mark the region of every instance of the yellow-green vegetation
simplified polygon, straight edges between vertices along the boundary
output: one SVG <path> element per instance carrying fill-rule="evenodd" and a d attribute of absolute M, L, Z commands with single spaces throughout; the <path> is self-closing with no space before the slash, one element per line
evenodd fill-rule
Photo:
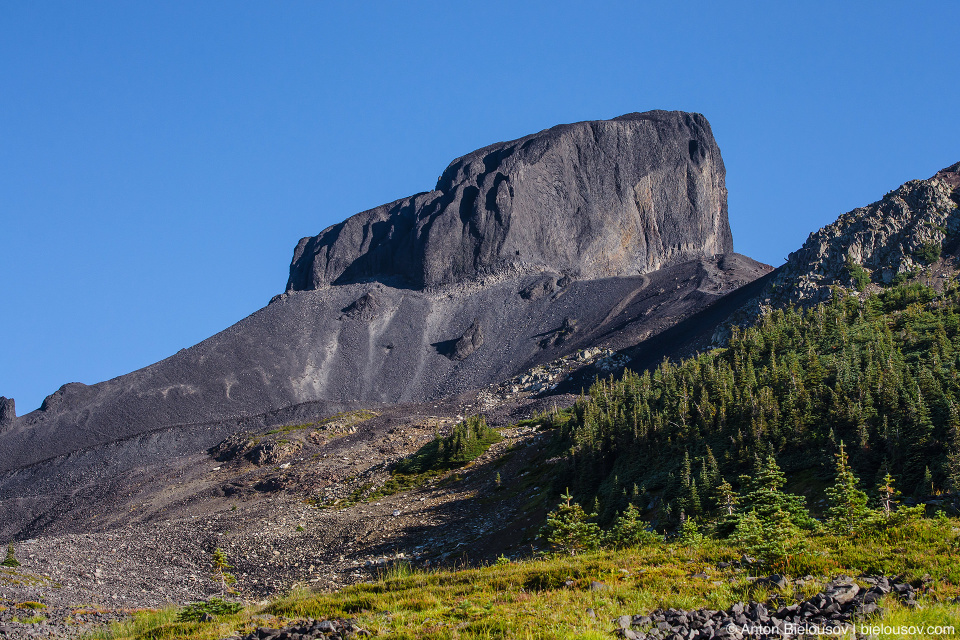
<path fill-rule="evenodd" d="M 353 618 L 374 634 L 395 639 L 552 638 L 612 638 L 613 619 L 619 615 L 645 613 L 659 607 L 719 609 L 750 600 L 765 601 L 776 593 L 771 587 L 756 585 L 749 573 L 736 568 L 718 569 L 716 564 L 736 560 L 744 550 L 732 542 L 705 538 L 692 543 L 659 541 L 630 549 L 596 551 L 511 562 L 504 560 L 487 567 L 420 571 L 403 564 L 390 567 L 374 582 L 355 585 L 334 593 L 294 592 L 260 609 L 252 608 L 205 623 L 176 621 L 177 612 L 149 612 L 96 638 L 115 640 L 164 639 L 210 640 L 261 626 L 282 625 L 282 621 L 306 618 Z M 883 604 L 888 613 L 868 622 L 890 626 L 953 625 L 960 631 L 960 606 L 947 603 L 960 594 L 960 565 L 957 561 L 960 519 L 918 519 L 876 534 L 839 534 L 827 531 L 808 535 L 802 548 L 790 561 L 791 575 L 827 577 L 879 573 L 904 576 L 918 584 L 926 573 L 933 578 L 929 592 L 919 600 L 922 609 L 904 609 L 889 597 Z M 816 579 L 780 592 L 786 601 L 808 598 L 821 589 Z M 590 590 L 593 581 L 603 583 L 603 588 Z"/>
<path fill-rule="evenodd" d="M 374 500 L 422 485 L 431 479 L 453 470 L 467 465 L 487 451 L 491 445 L 501 441 L 502 437 L 497 431 L 489 427 L 482 416 L 472 416 L 454 426 L 450 434 L 443 437 L 437 436 L 410 456 L 399 462 L 391 472 L 390 477 L 386 482 L 378 487 L 371 483 L 365 483 L 353 491 L 346 499 L 326 505 L 322 503 L 318 506 L 332 506 L 343 507 L 366 501 Z"/>
<path fill-rule="evenodd" d="M 37 586 L 48 585 L 52 582 L 49 578 L 24 571 L 20 568 L 0 567 L 0 585 L 5 584 L 20 586 Z"/>
<path fill-rule="evenodd" d="M 26 602 L 17 603 L 16 607 L 21 608 L 35 610 L 39 610 L 46 609 L 47 605 L 43 603 L 34 601 L 26 601 Z"/>
<path fill-rule="evenodd" d="M 348 428 L 377 416 L 378 414 L 374 412 L 366 410 L 357 410 L 359 411 L 343 412 L 339 413 L 314 423 L 310 423 L 293 425 L 285 425 L 268 431 L 263 435 L 269 435 L 294 432 L 309 429 L 319 429 L 333 425 L 344 428 Z"/>
<path fill-rule="evenodd" d="M 24 624 L 33 624 L 40 623 L 46 620 L 45 616 L 41 615 L 35 615 L 22 618 L 15 616 L 12 619 L 13 622 Z"/>
<path fill-rule="evenodd" d="M 218 640 L 237 631 L 246 632 L 256 627 L 251 618 L 253 614 L 247 611 L 216 618 L 213 622 L 202 623 L 195 621 L 177 621 L 180 611 L 174 608 L 160 610 L 143 610 L 135 613 L 131 620 L 123 622 L 113 622 L 110 626 L 94 632 L 85 637 L 89 640 L 140 639 L 145 640 L 189 639 L 194 640 Z M 270 621 L 260 620 L 259 625 L 268 625 Z"/>
<path fill-rule="evenodd" d="M 915 640 L 919 638 L 946 638 L 960 635 L 960 605 L 931 602 L 924 602 L 922 608 L 916 609 L 903 607 L 894 601 L 888 599 L 887 606 L 888 610 L 881 620 L 867 622 L 865 626 L 877 628 L 873 634 L 881 640 Z M 952 626 L 953 632 L 948 631 Z"/>

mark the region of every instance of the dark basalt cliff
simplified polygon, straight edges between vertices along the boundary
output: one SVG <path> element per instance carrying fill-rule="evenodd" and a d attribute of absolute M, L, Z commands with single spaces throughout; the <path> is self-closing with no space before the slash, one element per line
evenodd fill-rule
<path fill-rule="evenodd" d="M 489 146 L 452 161 L 433 190 L 359 213 L 313 237 L 301 239 L 294 253 L 287 290 L 298 291 L 370 279 L 385 279 L 418 289 L 454 283 L 503 270 L 526 272 L 548 269 L 580 279 L 642 274 L 698 257 L 732 252 L 732 238 L 728 222 L 724 164 L 707 120 L 702 115 L 679 112 L 654 111 L 624 115 L 616 119 L 562 125 L 516 140 Z"/>
<path fill-rule="evenodd" d="M 198 447 L 249 417 L 312 402 L 315 414 L 327 414 L 353 407 L 425 401 L 481 388 L 580 348 L 601 345 L 617 349 L 634 345 L 708 306 L 733 289 L 766 273 L 764 266 L 733 254 L 727 215 L 723 163 L 706 119 L 696 114 L 656 111 L 605 121 L 564 125 L 509 143 L 496 144 L 455 160 L 440 177 L 437 190 L 358 214 L 297 245 L 286 294 L 221 333 L 146 368 L 92 386 L 71 382 L 49 396 L 40 409 L 17 417 L 11 400 L 0 405 L 0 472 L 83 449 L 176 427 L 176 433 Z"/>

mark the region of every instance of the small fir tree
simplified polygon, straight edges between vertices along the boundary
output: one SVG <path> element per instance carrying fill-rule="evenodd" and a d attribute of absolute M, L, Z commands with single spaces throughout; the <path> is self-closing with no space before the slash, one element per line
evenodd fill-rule
<path fill-rule="evenodd" d="M 755 511 L 748 512 L 741 518 L 732 537 L 733 541 L 741 545 L 747 554 L 754 556 L 766 565 L 771 566 L 779 566 L 797 549 L 799 530 L 793 522 L 789 513 L 781 510 L 774 513 L 771 520 L 767 521 L 761 519 Z"/>
<path fill-rule="evenodd" d="M 888 471 L 885 475 L 881 483 L 877 488 L 879 496 L 879 505 L 885 518 L 889 520 L 896 508 L 898 504 L 897 498 L 901 495 L 894 486 L 894 479 Z"/>
<path fill-rule="evenodd" d="M 647 524 L 642 518 L 639 510 L 632 503 L 627 505 L 626 509 L 618 516 L 606 537 L 605 542 L 616 548 L 638 547 L 659 541 L 660 537 L 647 529 Z"/>
<path fill-rule="evenodd" d="M 782 488 L 786 483 L 786 478 L 773 456 L 769 455 L 764 462 L 760 463 L 754 476 L 740 476 L 741 484 L 749 489 L 741 498 L 741 513 L 753 511 L 765 526 L 780 520 L 781 512 L 786 513 L 794 525 L 809 529 L 817 526 L 806 510 L 804 497 L 783 492 Z"/>
<path fill-rule="evenodd" d="M 212 555 L 212 564 L 214 572 L 212 579 L 221 584 L 221 596 L 230 591 L 229 587 L 236 583 L 236 577 L 227 570 L 234 568 L 229 563 L 226 555 L 220 548 L 216 548 Z"/>
<path fill-rule="evenodd" d="M 568 490 L 561 497 L 563 501 L 549 514 L 541 534 L 555 549 L 573 555 L 583 551 L 596 549 L 599 545 L 601 532 L 597 524 L 588 521 L 596 517 L 597 513 L 587 514 L 579 504 L 571 501 L 573 497 Z"/>
<path fill-rule="evenodd" d="M 11 567 L 19 567 L 20 564 L 16 557 L 13 543 L 11 541 L 8 545 L 7 551 L 5 559 L 2 563 L 2 566 Z"/>
<path fill-rule="evenodd" d="M 704 541 L 704 535 L 699 530 L 698 526 L 694 518 L 688 517 L 681 524 L 679 532 L 679 540 L 683 545 L 690 546 L 698 546 Z"/>
<path fill-rule="evenodd" d="M 719 513 L 719 517 L 717 521 L 717 532 L 721 535 L 726 536 L 733 532 L 737 525 L 739 518 L 737 512 L 737 508 L 739 501 L 739 496 L 734 490 L 731 484 L 724 478 L 717 487 L 714 498 Z"/>
<path fill-rule="evenodd" d="M 926 466 L 924 472 L 923 478 L 918 488 L 918 494 L 923 495 L 934 495 L 935 493 L 932 474 L 929 466 Z"/>
<path fill-rule="evenodd" d="M 859 480 L 850 467 L 849 460 L 842 440 L 838 452 L 835 456 L 836 466 L 835 484 L 826 490 L 829 504 L 828 515 L 828 520 L 834 529 L 841 532 L 848 533 L 855 531 L 863 524 L 864 519 L 869 513 L 867 495 L 858 488 Z"/>
<path fill-rule="evenodd" d="M 951 403 L 950 408 L 950 418 L 949 422 L 950 444 L 947 456 L 947 481 L 948 489 L 952 492 L 960 492 L 960 414 L 955 405 Z"/>

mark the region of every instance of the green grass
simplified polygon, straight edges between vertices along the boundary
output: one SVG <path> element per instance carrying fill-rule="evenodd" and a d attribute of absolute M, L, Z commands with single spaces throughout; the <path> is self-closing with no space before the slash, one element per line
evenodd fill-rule
<path fill-rule="evenodd" d="M 913 640 L 917 638 L 947 638 L 960 634 L 960 605 L 921 601 L 920 608 L 915 609 L 905 608 L 895 602 L 884 602 L 887 612 L 880 621 L 869 622 L 864 625 L 879 627 L 877 637 L 883 640 Z"/>
<path fill-rule="evenodd" d="M 424 445 L 414 454 L 398 463 L 395 470 L 397 474 L 416 475 L 434 472 L 443 472 L 464 466 L 484 453 L 493 444 L 501 441 L 502 437 L 497 431 L 488 427 L 483 417 L 473 416 L 456 425 L 448 436 L 438 437 Z"/>
<path fill-rule="evenodd" d="M 340 423 L 345 427 L 349 427 L 377 416 L 375 412 L 364 410 L 358 411 L 342 412 L 329 417 L 318 422 L 312 423 L 292 425 L 286 425 L 267 431 L 262 435 L 271 435 L 281 433 L 287 433 L 299 431 L 306 429 L 316 429 L 335 422 Z"/>
<path fill-rule="evenodd" d="M 46 620 L 46 617 L 42 615 L 34 615 L 25 618 L 21 618 L 14 616 L 12 619 L 13 622 L 24 624 L 35 624 L 43 622 Z"/>
<path fill-rule="evenodd" d="M 453 470 L 466 466 L 487 451 L 491 445 L 503 440 L 498 431 L 488 427 L 483 417 L 475 416 L 455 425 L 450 434 L 444 437 L 436 437 L 396 465 L 387 481 L 378 487 L 372 482 L 365 483 L 353 490 L 345 499 L 328 502 L 314 500 L 310 502 L 320 507 L 344 508 L 363 502 L 372 501 L 420 486 Z M 452 480 L 459 479 L 453 475 Z"/>
<path fill-rule="evenodd" d="M 766 600 L 776 592 L 755 585 L 748 573 L 733 568 L 717 570 L 717 562 L 737 559 L 743 551 L 724 541 L 708 539 L 698 546 L 664 543 L 632 549 L 500 563 L 494 566 L 423 571 L 402 563 L 386 568 L 377 580 L 326 594 L 297 590 L 262 608 L 250 608 L 210 623 L 176 622 L 177 610 L 140 613 L 136 619 L 95 637 L 101 640 L 212 640 L 260 626 L 281 626 L 284 619 L 354 617 L 360 625 L 377 635 L 393 639 L 428 640 L 506 638 L 541 639 L 612 638 L 612 619 L 621 615 L 643 613 L 659 607 L 719 609 L 750 600 Z M 922 609 L 907 609 L 888 601 L 885 616 L 869 623 L 891 626 L 953 626 L 960 632 L 960 606 L 945 603 L 960 594 L 960 571 L 956 557 L 960 520 L 928 519 L 877 535 L 850 538 L 826 534 L 808 537 L 806 548 L 791 560 L 791 575 L 835 576 L 882 572 L 918 581 L 927 573 L 934 579 L 930 592 L 920 599 Z M 813 582 L 801 587 L 788 587 L 782 594 L 787 601 L 806 598 L 820 590 Z M 590 591 L 591 580 L 606 584 L 604 590 Z M 884 638 L 912 637 L 905 635 L 880 635 Z M 587 614 L 588 607 L 596 611 L 596 619 Z"/>

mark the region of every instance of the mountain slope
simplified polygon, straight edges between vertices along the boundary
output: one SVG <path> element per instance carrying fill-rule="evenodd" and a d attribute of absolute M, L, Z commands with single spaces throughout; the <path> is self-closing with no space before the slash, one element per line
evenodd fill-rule
<path fill-rule="evenodd" d="M 601 339 L 616 341 L 614 327 L 628 327 L 634 343 L 709 304 L 738 284 L 757 278 L 766 268 L 745 258 L 730 258 L 731 269 L 717 269 L 712 255 L 731 251 L 722 161 L 706 120 L 700 115 L 657 111 L 608 121 L 563 125 L 513 142 L 494 145 L 455 160 L 444 173 L 436 191 L 362 213 L 298 244 L 291 267 L 289 291 L 258 312 L 205 341 L 146 368 L 92 386 L 71 382 L 47 398 L 40 409 L 18 418 L 5 401 L 0 437 L 0 469 L 11 469 L 70 452 L 169 427 L 259 414 L 310 401 L 325 415 L 355 406 L 428 400 L 503 379 Z"/>

